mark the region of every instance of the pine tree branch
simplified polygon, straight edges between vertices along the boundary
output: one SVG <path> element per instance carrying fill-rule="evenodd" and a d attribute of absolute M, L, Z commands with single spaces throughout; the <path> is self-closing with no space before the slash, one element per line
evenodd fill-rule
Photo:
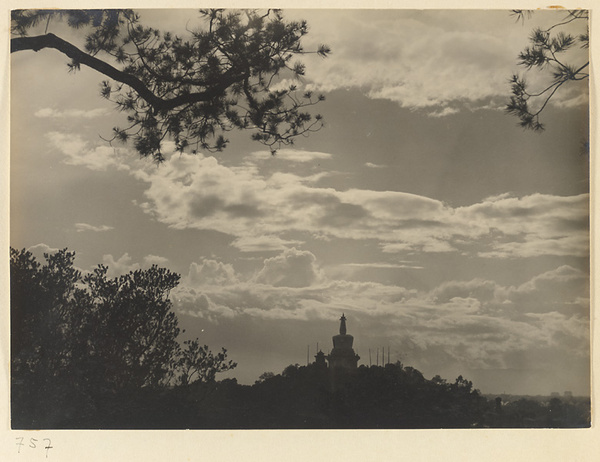
<path fill-rule="evenodd" d="M 130 74 L 121 71 L 101 60 L 84 52 L 70 43 L 51 33 L 43 35 L 30 37 L 16 37 L 11 39 L 11 53 L 27 50 L 38 51 L 45 48 L 56 49 L 70 58 L 76 63 L 85 65 L 116 81 L 126 84 L 134 90 L 153 107 L 155 113 L 162 111 L 168 111 L 185 104 L 210 101 L 215 98 L 223 95 L 229 86 L 244 79 L 246 74 L 237 73 L 230 69 L 222 74 L 219 79 L 215 79 L 218 83 L 208 88 L 204 91 L 180 95 L 170 99 L 163 99 L 158 97 L 138 78 Z"/>

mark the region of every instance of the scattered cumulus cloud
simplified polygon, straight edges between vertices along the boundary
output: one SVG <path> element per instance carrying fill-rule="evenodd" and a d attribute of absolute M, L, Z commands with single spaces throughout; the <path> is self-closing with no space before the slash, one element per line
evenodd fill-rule
<path fill-rule="evenodd" d="M 130 166 L 124 160 L 124 156 L 120 149 L 115 148 L 105 145 L 94 146 L 79 135 L 75 134 L 68 134 L 54 131 L 45 134 L 52 147 L 59 150 L 65 157 L 63 162 L 69 165 L 86 167 L 91 170 L 100 171 L 105 171 L 110 168 L 114 168 L 118 170 L 129 170 Z"/>
<path fill-rule="evenodd" d="M 166 265 L 169 261 L 169 259 L 165 257 L 150 254 L 145 257 L 144 258 L 144 262 L 146 266 L 148 266 L 155 265 L 162 266 Z"/>
<path fill-rule="evenodd" d="M 107 277 L 112 278 L 120 276 L 128 273 L 140 269 L 140 264 L 132 261 L 132 257 L 127 253 L 126 253 L 116 260 L 113 256 L 109 254 L 103 256 L 103 264 L 108 267 L 107 273 Z"/>
<path fill-rule="evenodd" d="M 126 274 L 130 272 L 139 270 L 143 267 L 147 268 L 153 265 L 165 267 L 169 262 L 169 259 L 161 256 L 149 254 L 143 258 L 143 265 L 134 261 L 132 257 L 127 253 L 125 253 L 117 259 L 111 254 L 104 255 L 102 261 L 108 268 L 107 277 L 112 278 Z"/>
<path fill-rule="evenodd" d="M 516 287 L 510 287 L 502 288 L 497 294 L 500 301 L 511 303 L 520 310 L 536 313 L 541 311 L 574 312 L 584 312 L 589 308 L 590 280 L 588 274 L 568 265 L 563 265 L 553 270 L 543 273 Z"/>
<path fill-rule="evenodd" d="M 442 109 L 437 111 L 431 112 L 428 115 L 431 117 L 440 118 L 438 117 L 443 117 L 454 114 L 458 113 L 459 111 L 458 109 L 449 107 L 446 107 Z"/>
<path fill-rule="evenodd" d="M 296 240 L 287 240 L 275 235 L 260 235 L 258 236 L 243 236 L 236 239 L 231 243 L 232 246 L 243 252 L 253 252 L 276 251 L 280 251 L 293 246 L 301 245 L 304 242 Z"/>
<path fill-rule="evenodd" d="M 44 243 L 41 243 L 31 246 L 26 249 L 27 251 L 31 252 L 38 262 L 45 262 L 44 254 L 52 255 L 60 250 L 59 248 L 55 248 L 48 245 Z"/>
<path fill-rule="evenodd" d="M 79 232 L 91 231 L 94 232 L 104 232 L 115 229 L 115 228 L 107 225 L 104 225 L 96 226 L 85 223 L 76 223 L 75 226 L 76 231 Z"/>
<path fill-rule="evenodd" d="M 35 112 L 33 116 L 40 118 L 64 118 L 91 119 L 107 115 L 111 113 L 107 108 L 96 108 L 88 110 L 74 109 L 70 109 L 60 110 L 52 108 L 42 108 Z"/>
<path fill-rule="evenodd" d="M 482 302 L 488 302 L 494 299 L 498 287 L 496 283 L 492 281 L 479 279 L 475 279 L 468 281 L 451 281 L 445 282 L 431 291 L 430 296 L 435 303 L 446 303 L 455 298 L 465 299 L 470 298 L 475 298 Z"/>
<path fill-rule="evenodd" d="M 190 286 L 221 285 L 221 286 L 234 284 L 238 282 L 238 280 L 232 265 L 223 263 L 215 260 L 205 259 L 200 263 L 192 262 L 190 266 L 188 275 L 186 280 Z"/>
<path fill-rule="evenodd" d="M 311 286 L 322 277 L 321 271 L 316 264 L 316 258 L 311 252 L 298 250 L 294 248 L 286 250 L 280 255 L 265 260 L 263 268 L 255 277 L 255 282 L 262 284 L 267 284 L 275 286 L 296 287 L 302 287 Z"/>
<path fill-rule="evenodd" d="M 493 258 L 514 258 L 547 255 L 565 256 L 570 255 L 584 256 L 589 254 L 589 196 L 585 194 L 574 196 L 558 196 L 543 194 L 534 194 L 520 198 L 505 196 L 490 198 L 472 206 L 457 209 L 457 214 L 462 215 L 465 219 L 473 222 L 476 228 L 480 222 L 486 226 L 492 239 L 489 250 L 479 252 L 479 256 Z"/>
<path fill-rule="evenodd" d="M 39 264 L 40 263 L 43 267 L 47 262 L 45 255 L 50 256 L 65 248 L 58 248 L 50 246 L 44 243 L 40 243 L 29 247 L 25 249 L 30 252 Z M 75 260 L 74 268 L 82 274 L 86 274 L 88 271 L 82 268 L 77 265 L 77 257 Z M 67 248 L 66 251 L 72 252 L 72 250 Z"/>

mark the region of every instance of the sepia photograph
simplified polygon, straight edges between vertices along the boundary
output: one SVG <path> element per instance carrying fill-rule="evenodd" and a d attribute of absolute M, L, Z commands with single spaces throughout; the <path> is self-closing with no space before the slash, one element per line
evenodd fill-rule
<path fill-rule="evenodd" d="M 589 10 L 545 9 L 158 9 L 13 9 L 10 13 L 10 429 L 15 430 L 257 430 L 587 429 L 591 428 L 590 103 Z M 50 443 L 38 455 L 53 458 Z"/>

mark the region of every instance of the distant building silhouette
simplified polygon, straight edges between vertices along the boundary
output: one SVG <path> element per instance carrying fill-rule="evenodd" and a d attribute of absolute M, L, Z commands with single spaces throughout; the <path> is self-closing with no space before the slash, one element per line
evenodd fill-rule
<path fill-rule="evenodd" d="M 329 373 L 332 389 L 338 389 L 357 368 L 357 364 L 360 357 L 353 351 L 353 336 L 348 334 L 347 335 L 346 320 L 344 313 L 340 319 L 340 324 L 339 335 L 332 336 L 333 344 L 333 348 L 328 356 L 325 357 L 329 364 Z M 317 358 L 319 361 L 321 358 Z"/>
<path fill-rule="evenodd" d="M 317 354 L 315 356 L 315 361 L 314 363 L 317 368 L 322 369 L 327 369 L 326 357 L 324 353 L 320 350 L 319 350 Z"/>

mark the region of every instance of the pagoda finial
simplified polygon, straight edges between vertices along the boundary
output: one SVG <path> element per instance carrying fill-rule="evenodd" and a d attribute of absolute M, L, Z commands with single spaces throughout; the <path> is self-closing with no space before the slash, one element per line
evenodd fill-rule
<path fill-rule="evenodd" d="M 346 335 L 346 318 L 344 312 L 342 316 L 340 319 L 341 323 L 340 324 L 340 329 L 339 331 L 341 335 Z"/>

